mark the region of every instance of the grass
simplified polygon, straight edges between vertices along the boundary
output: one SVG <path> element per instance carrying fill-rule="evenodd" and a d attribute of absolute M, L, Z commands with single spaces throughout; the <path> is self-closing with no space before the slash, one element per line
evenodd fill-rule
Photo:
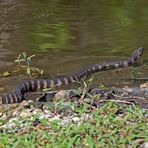
<path fill-rule="evenodd" d="M 32 147 L 30 148 L 39 147 L 43 147 L 43 146 L 48 148 L 53 147 L 57 148 L 84 147 L 94 148 L 95 147 L 125 147 L 130 144 L 132 147 L 136 147 L 144 142 L 148 142 L 148 119 L 143 115 L 148 113 L 147 111 L 143 111 L 139 108 L 133 105 L 131 106 L 122 107 L 112 102 L 109 102 L 101 107 L 93 110 L 89 112 L 85 103 L 80 105 L 79 107 L 75 106 L 73 111 L 77 114 L 78 118 L 81 114 L 86 113 L 91 115 L 91 118 L 85 120 L 79 123 L 72 123 L 65 126 L 61 126 L 61 120 L 56 119 L 50 122 L 45 119 L 39 119 L 36 115 L 34 118 L 35 121 L 38 121 L 39 124 L 36 126 L 32 124 L 26 129 L 20 132 L 16 133 L 8 133 L 4 131 L 0 133 L 0 147 Z M 30 122 L 29 120 L 26 122 Z"/>

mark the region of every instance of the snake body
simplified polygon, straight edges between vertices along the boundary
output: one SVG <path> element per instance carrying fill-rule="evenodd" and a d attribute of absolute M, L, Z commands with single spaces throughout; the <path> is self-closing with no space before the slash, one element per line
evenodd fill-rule
<path fill-rule="evenodd" d="M 13 92 L 7 94 L 1 95 L 0 96 L 0 110 L 2 110 L 4 104 L 18 103 L 25 99 L 24 94 L 27 92 L 35 91 L 38 89 L 53 88 L 69 84 L 79 80 L 83 77 L 91 74 L 96 72 L 103 71 L 111 69 L 122 68 L 127 67 L 133 65 L 137 60 L 143 53 L 143 48 L 139 47 L 141 48 L 136 49 L 126 61 L 108 62 L 110 63 L 102 64 L 94 64 L 89 66 L 74 73 L 60 78 L 50 79 L 41 79 L 27 80 L 20 83 Z"/>

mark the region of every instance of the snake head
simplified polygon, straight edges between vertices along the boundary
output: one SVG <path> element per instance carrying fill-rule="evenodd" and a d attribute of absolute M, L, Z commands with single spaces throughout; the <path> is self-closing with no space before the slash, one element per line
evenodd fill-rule
<path fill-rule="evenodd" d="M 142 47 L 141 47 L 137 49 L 137 53 L 138 57 L 142 55 L 143 53 L 144 48 Z"/>
<path fill-rule="evenodd" d="M 132 54 L 130 58 L 131 59 L 134 61 L 136 61 L 143 53 L 144 48 L 142 47 L 140 47 L 136 49 Z"/>

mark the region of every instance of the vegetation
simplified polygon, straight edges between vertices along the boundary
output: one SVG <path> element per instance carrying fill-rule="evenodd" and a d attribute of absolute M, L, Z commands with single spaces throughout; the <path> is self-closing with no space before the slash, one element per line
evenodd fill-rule
<path fill-rule="evenodd" d="M 61 123 L 62 119 L 56 119 L 49 122 L 47 119 L 41 119 L 36 115 L 30 119 L 26 119 L 25 118 L 26 122 L 30 122 L 30 126 L 26 129 L 22 129 L 21 132 L 15 133 L 8 133 L 4 131 L 0 133 L 0 147 L 43 147 L 41 146 L 48 147 L 56 147 L 60 148 L 69 147 L 91 147 L 89 148 L 98 147 L 126 147 L 129 145 L 136 147 L 142 143 L 148 141 L 148 124 L 147 126 L 148 121 L 145 116 L 148 112 L 144 111 L 133 105 L 126 108 L 110 102 L 97 109 L 91 110 L 93 111 L 88 110 L 88 106 L 84 103 L 79 106 L 80 107 L 74 106 L 73 110 L 77 115 L 79 117 L 85 113 L 90 115 L 90 118 L 86 118 L 82 121 L 79 121 L 75 123 L 71 123 L 64 126 L 63 127 Z M 19 123 L 17 128 L 21 128 Z"/>
<path fill-rule="evenodd" d="M 26 53 L 27 52 L 23 52 L 19 54 L 17 58 L 14 62 L 18 64 L 17 65 L 14 69 L 10 71 L 6 71 L 1 74 L 0 75 L 2 77 L 7 77 L 18 74 L 21 72 L 26 73 L 28 75 L 29 75 L 30 78 L 35 78 L 43 74 L 43 70 L 40 69 L 35 67 L 32 67 L 32 58 L 36 56 L 34 55 L 32 55 L 28 57 Z"/>

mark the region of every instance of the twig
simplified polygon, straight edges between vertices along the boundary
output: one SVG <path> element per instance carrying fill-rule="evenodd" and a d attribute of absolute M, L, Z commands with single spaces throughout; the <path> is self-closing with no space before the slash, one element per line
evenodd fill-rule
<path fill-rule="evenodd" d="M 110 99 L 112 100 L 100 100 L 99 103 L 102 102 L 107 102 L 107 101 L 111 102 L 124 103 L 128 104 L 132 104 L 133 103 L 128 101 L 122 100 L 124 101 L 118 100 Z"/>
<path fill-rule="evenodd" d="M 124 99 L 122 98 L 126 99 L 129 99 L 129 95 L 128 97 L 121 96 L 114 94 L 112 94 L 113 96 L 119 98 Z M 143 97 L 135 96 L 132 96 L 132 98 L 142 99 L 143 100 L 147 100 Z"/>

